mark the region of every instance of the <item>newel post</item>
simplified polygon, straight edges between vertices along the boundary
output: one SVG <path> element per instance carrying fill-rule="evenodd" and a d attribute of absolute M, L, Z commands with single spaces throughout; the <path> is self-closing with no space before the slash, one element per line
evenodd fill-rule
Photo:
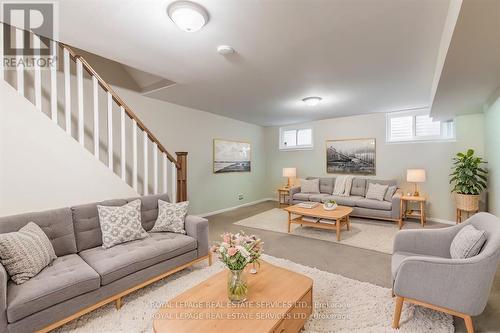
<path fill-rule="evenodd" d="M 176 152 L 178 165 L 177 170 L 177 202 L 187 201 L 187 152 Z"/>

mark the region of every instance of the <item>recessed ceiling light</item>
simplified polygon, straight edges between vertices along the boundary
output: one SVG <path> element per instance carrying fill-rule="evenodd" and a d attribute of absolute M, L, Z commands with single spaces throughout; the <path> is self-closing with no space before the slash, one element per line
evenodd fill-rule
<path fill-rule="evenodd" d="M 307 97 L 302 99 L 303 102 L 308 106 L 315 106 L 319 104 L 322 99 L 321 97 L 313 96 L 309 97 Z"/>
<path fill-rule="evenodd" d="M 206 10 L 200 5 L 196 3 L 189 1 L 176 1 L 169 5 L 167 9 L 168 15 L 173 22 L 182 30 L 188 32 L 193 32 L 197 31 L 203 27 L 208 21 L 208 14 Z"/>
<path fill-rule="evenodd" d="M 217 47 L 217 52 L 222 55 L 227 55 L 235 53 L 235 51 L 231 46 L 225 45 L 221 45 Z"/>

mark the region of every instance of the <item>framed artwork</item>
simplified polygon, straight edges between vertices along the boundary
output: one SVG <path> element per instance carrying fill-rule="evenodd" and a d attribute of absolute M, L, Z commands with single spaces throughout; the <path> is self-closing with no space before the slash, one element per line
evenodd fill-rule
<path fill-rule="evenodd" d="M 251 172 L 251 144 L 247 142 L 234 141 L 218 139 L 213 139 L 213 173 Z"/>
<path fill-rule="evenodd" d="M 327 173 L 352 174 L 375 175 L 376 171 L 376 143 L 374 138 L 370 138 L 366 139 L 329 140 L 326 141 L 326 163 Z"/>

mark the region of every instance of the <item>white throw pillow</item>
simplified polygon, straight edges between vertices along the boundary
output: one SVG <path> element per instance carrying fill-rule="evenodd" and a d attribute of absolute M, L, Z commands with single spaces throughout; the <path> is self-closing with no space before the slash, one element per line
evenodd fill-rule
<path fill-rule="evenodd" d="M 141 201 L 138 199 L 122 206 L 97 206 L 98 210 L 99 220 L 102 233 L 102 244 L 103 248 L 109 248 L 115 245 L 134 240 L 141 239 L 149 236 L 143 228 L 141 222 Z"/>
<path fill-rule="evenodd" d="M 301 179 L 300 181 L 301 189 L 301 193 L 312 193 L 319 194 L 320 192 L 319 183 L 319 179 L 310 179 L 312 180 Z"/>
<path fill-rule="evenodd" d="M 383 201 L 384 199 L 385 194 L 388 188 L 388 185 L 383 185 L 376 183 L 369 183 L 368 189 L 365 197 L 368 199 L 372 199 L 380 201 Z"/>
<path fill-rule="evenodd" d="M 0 259 L 6 270 L 15 284 L 22 284 L 38 274 L 41 270 L 50 264 L 56 257 L 52 244 L 47 236 L 41 228 L 33 222 L 29 223 L 16 232 L 0 234 Z"/>
<path fill-rule="evenodd" d="M 186 234 L 185 227 L 185 216 L 186 218 L 189 202 L 189 201 L 182 202 L 178 203 L 170 203 L 162 200 L 158 200 L 158 217 L 153 228 L 152 228 L 151 232 L 172 232 L 177 233 Z"/>
<path fill-rule="evenodd" d="M 463 259 L 472 257 L 477 255 L 480 251 L 486 241 L 486 232 L 481 230 L 477 230 L 474 226 L 470 225 L 466 225 L 457 233 L 452 242 L 450 246 L 450 254 L 452 259 Z"/>

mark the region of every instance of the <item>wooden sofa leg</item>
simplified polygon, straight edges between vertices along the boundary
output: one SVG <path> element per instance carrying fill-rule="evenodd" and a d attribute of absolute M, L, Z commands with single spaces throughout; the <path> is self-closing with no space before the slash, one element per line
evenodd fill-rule
<path fill-rule="evenodd" d="M 208 257 L 208 263 L 210 267 L 212 264 L 212 253 L 209 252 Z"/>
<path fill-rule="evenodd" d="M 465 315 L 463 318 L 465 322 L 466 330 L 467 328 L 467 333 L 474 333 L 474 329 L 472 320 L 471 316 Z"/>
<path fill-rule="evenodd" d="M 401 314 L 404 301 L 404 298 L 399 296 L 396 296 L 396 300 L 395 307 L 394 316 L 392 326 L 392 328 L 397 329 L 399 328 L 399 325 Z"/>
<path fill-rule="evenodd" d="M 117 300 L 116 298 L 115 305 L 117 310 L 120 310 L 122 306 L 122 298 L 118 298 Z"/>

